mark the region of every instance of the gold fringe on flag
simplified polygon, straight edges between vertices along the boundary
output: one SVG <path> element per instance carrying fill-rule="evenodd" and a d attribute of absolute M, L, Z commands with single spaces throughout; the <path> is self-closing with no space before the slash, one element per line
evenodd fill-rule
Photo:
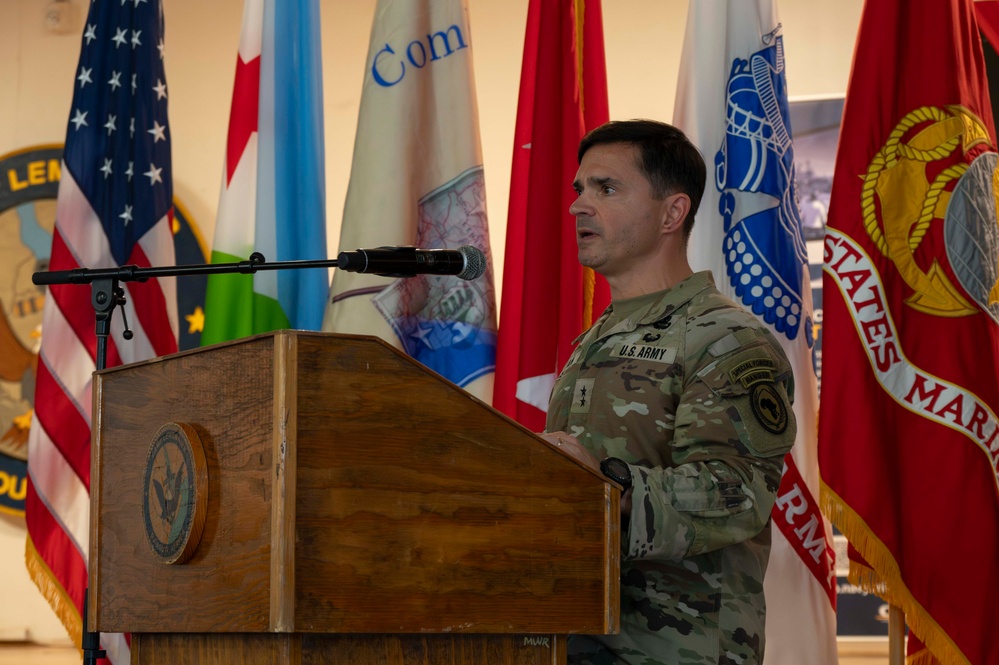
<path fill-rule="evenodd" d="M 905 660 L 905 665 L 941 665 L 940 661 L 933 656 L 927 648 L 924 648 L 914 654 L 907 656 Z"/>
<path fill-rule="evenodd" d="M 890 592 L 886 585 L 875 570 L 856 561 L 850 560 L 849 566 L 848 580 L 863 589 L 869 593 L 873 593 L 890 603 L 897 605 L 894 598 L 890 598 Z"/>
<path fill-rule="evenodd" d="M 847 538 L 850 543 L 870 565 L 870 568 L 851 562 L 849 581 L 869 593 L 875 594 L 891 604 L 902 608 L 909 629 L 927 646 L 929 651 L 947 665 L 971 665 L 968 660 L 949 636 L 912 595 L 902 579 L 898 563 L 891 552 L 854 510 L 826 484 L 821 482 L 820 505 L 823 512 Z M 931 661 L 916 661 L 915 665 L 923 665 Z"/>
<path fill-rule="evenodd" d="M 591 268 L 583 267 L 583 310 L 582 331 L 586 331 L 592 326 L 593 320 L 593 311 L 596 281 L 594 272 Z"/>
<path fill-rule="evenodd" d="M 78 649 L 82 659 L 82 618 L 73 601 L 37 551 L 29 535 L 26 539 L 25 562 L 29 575 L 43 596 L 48 602 Z"/>
<path fill-rule="evenodd" d="M 585 42 L 584 33 L 585 11 L 585 0 L 575 0 L 573 5 L 575 25 L 574 48 L 576 59 L 576 74 L 580 113 L 585 116 L 585 102 L 583 68 L 584 70 L 584 50 Z M 593 322 L 593 308 L 595 293 L 596 279 L 593 270 L 587 267 L 582 267 L 582 274 L 583 282 L 582 287 L 583 303 L 582 322 L 582 331 L 588 330 Z"/>

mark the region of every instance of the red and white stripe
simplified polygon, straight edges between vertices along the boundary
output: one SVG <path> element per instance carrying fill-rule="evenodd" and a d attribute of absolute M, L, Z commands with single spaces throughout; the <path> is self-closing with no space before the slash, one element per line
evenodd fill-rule
<path fill-rule="evenodd" d="M 55 285 L 49 288 L 44 310 L 35 399 L 35 415 L 29 438 L 27 517 L 29 533 L 28 566 L 39 556 L 49 578 L 41 586 L 66 623 L 75 623 L 74 640 L 81 640 L 81 610 L 86 586 L 89 539 L 90 432 L 92 401 L 92 374 L 96 367 L 95 313 L 90 303 L 90 287 L 78 285 Z M 108 346 L 107 367 L 176 352 L 178 323 L 175 280 L 166 278 L 122 285 L 126 294 L 126 315 L 134 338 L 119 344 L 124 327 L 119 311 L 114 314 Z M 116 265 L 97 215 L 64 164 L 58 197 L 57 216 L 50 270 L 112 267 Z M 172 234 L 172 215 L 167 214 L 139 241 L 127 263 L 143 267 L 175 264 Z M 122 634 L 103 634 L 100 641 L 113 663 L 129 662 L 128 642 Z"/>

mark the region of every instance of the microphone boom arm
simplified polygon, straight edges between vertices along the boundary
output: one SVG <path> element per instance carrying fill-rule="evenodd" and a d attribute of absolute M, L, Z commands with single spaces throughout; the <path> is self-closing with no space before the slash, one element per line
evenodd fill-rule
<path fill-rule="evenodd" d="M 44 271 L 32 273 L 32 282 L 37 285 L 70 284 L 87 284 L 99 279 L 112 279 L 122 282 L 142 282 L 151 278 L 177 276 L 222 274 L 233 273 L 252 274 L 260 270 L 271 270 L 338 267 L 338 260 L 306 260 L 266 262 L 264 255 L 255 251 L 248 260 L 230 263 L 208 264 L 196 264 L 143 268 L 133 265 L 126 265 L 115 268 L 102 268 L 96 269 L 82 268 L 58 271 Z"/>

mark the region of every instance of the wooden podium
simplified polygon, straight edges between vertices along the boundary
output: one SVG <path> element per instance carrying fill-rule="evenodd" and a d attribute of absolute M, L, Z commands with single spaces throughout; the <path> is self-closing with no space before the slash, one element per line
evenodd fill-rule
<path fill-rule="evenodd" d="M 615 633 L 619 628 L 619 493 L 616 488 L 524 428 L 374 337 L 282 331 L 98 372 L 94 384 L 89 630 L 132 633 L 132 663 L 319 663 L 363 665 L 564 663 L 567 633 Z M 181 555 L 164 550 L 186 539 Z"/>

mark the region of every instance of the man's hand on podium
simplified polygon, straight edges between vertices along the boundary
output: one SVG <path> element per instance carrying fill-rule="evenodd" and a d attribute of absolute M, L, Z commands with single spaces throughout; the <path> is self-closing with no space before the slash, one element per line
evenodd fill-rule
<path fill-rule="evenodd" d="M 581 463 L 600 474 L 600 469 L 599 460 L 588 450 L 583 446 L 577 438 L 563 431 L 558 432 L 547 433 L 541 433 L 540 436 L 556 447 Z"/>

